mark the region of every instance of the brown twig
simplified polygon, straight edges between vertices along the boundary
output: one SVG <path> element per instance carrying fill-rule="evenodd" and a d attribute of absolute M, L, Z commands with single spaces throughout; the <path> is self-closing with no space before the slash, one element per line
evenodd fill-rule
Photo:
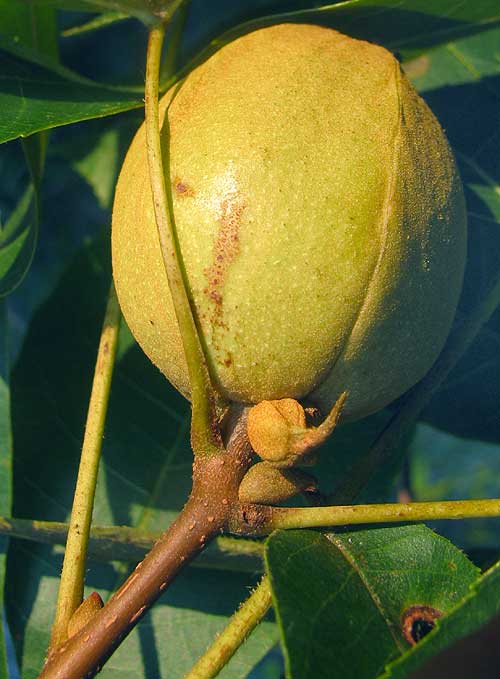
<path fill-rule="evenodd" d="M 238 488 L 244 474 L 250 465 L 252 452 L 246 436 L 245 415 L 245 411 L 235 414 L 226 451 L 218 456 L 196 459 L 193 465 L 193 490 L 186 505 L 178 517 L 132 574 L 110 600 L 81 631 L 51 652 L 38 679 L 92 679 L 115 649 L 134 627 L 182 569 L 220 532 L 228 529 L 233 508 L 238 506 Z"/>

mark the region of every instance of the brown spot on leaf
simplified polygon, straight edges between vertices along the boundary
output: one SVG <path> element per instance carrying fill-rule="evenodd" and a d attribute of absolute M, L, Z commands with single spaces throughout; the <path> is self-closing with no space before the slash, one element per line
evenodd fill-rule
<path fill-rule="evenodd" d="M 439 610 L 427 605 L 412 605 L 403 612 L 402 619 L 402 633 L 409 644 L 413 646 L 424 637 L 433 630 L 436 620 L 444 614 Z"/>

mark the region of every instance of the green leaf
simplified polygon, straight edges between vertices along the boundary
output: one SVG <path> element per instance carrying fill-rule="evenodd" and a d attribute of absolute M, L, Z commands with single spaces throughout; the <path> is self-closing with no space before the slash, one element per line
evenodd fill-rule
<path fill-rule="evenodd" d="M 10 293 L 23 279 L 31 263 L 38 236 L 40 196 L 40 189 L 45 162 L 46 147 L 48 138 L 44 131 L 23 140 L 23 149 L 33 185 L 24 194 L 7 223 L 0 233 L 0 297 Z M 2 16 L 2 30 L 16 42 L 29 46 L 41 53 L 57 59 L 58 52 L 55 13 L 53 9 L 13 4 L 6 0 L 0 0 L 0 12 Z"/>
<path fill-rule="evenodd" d="M 271 14 L 251 20 L 231 28 L 214 40 L 201 54 L 203 58 L 233 39 L 256 29 L 282 22 L 305 22 L 321 24 L 333 28 L 354 37 L 381 44 L 391 50 L 400 52 L 405 58 L 413 57 L 432 47 L 442 44 L 454 39 L 482 31 L 500 21 L 500 12 L 497 0 L 484 0 L 474 3 L 464 3 L 459 0 L 436 0 L 431 3 L 426 0 L 348 0 L 304 9 Z M 202 47 L 210 26 L 207 26 L 198 46 Z M 279 4 L 275 4 L 273 9 L 279 10 Z"/>
<path fill-rule="evenodd" d="M 31 264 L 37 240 L 38 226 L 38 220 L 33 188 L 29 187 L 25 192 L 9 219 L 4 225 L 0 225 L 0 298 L 10 293 L 21 283 Z"/>
<path fill-rule="evenodd" d="M 59 8 L 71 11 L 90 11 L 90 7 L 87 0 L 16 0 L 20 3 L 26 4 L 30 3 L 42 8 Z"/>
<path fill-rule="evenodd" d="M 65 38 L 69 38 L 78 35 L 101 29 L 115 23 L 129 18 L 129 15 L 123 12 L 106 12 L 108 13 L 101 14 L 81 24 L 76 25 L 62 31 L 61 35 Z"/>
<path fill-rule="evenodd" d="M 13 416 L 16 445 L 16 486 L 15 515 L 67 521 L 71 503 L 95 357 L 109 279 L 109 255 L 107 243 L 86 249 L 71 267 L 48 302 L 41 307 L 32 324 L 13 376 Z M 95 523 L 133 525 L 149 531 L 164 530 L 180 510 L 189 494 L 192 457 L 189 447 L 189 406 L 143 356 L 125 329 L 122 334 L 104 442 L 103 460 L 94 512 Z M 165 676 L 181 679 L 221 629 L 256 581 L 256 575 L 229 573 L 192 569 L 177 580 L 164 597 L 106 665 L 101 676 L 121 679 Z M 46 651 L 61 562 L 61 548 L 16 541 L 11 552 L 8 593 L 8 613 L 22 666 L 23 678 L 37 677 Z M 222 676 L 231 679 L 243 678 L 276 641 L 275 626 L 266 621 L 235 657 Z M 126 565 L 88 562 L 87 592 L 97 589 L 105 598 L 126 576 Z"/>
<path fill-rule="evenodd" d="M 46 129 L 92 118 L 102 117 L 142 106 L 142 96 L 127 90 L 94 84 L 53 63 L 48 59 L 37 58 L 37 63 L 27 58 L 28 53 L 33 60 L 34 54 L 26 48 L 20 48 L 5 37 L 0 36 L 0 107 L 4 113 L 0 121 L 0 143 Z M 9 52 L 4 51 L 7 46 Z M 14 50 L 18 55 L 14 56 Z"/>
<path fill-rule="evenodd" d="M 64 150 L 64 156 L 70 161 L 73 168 L 88 184 L 91 188 L 100 207 L 106 210 L 111 210 L 115 186 L 123 157 L 129 142 L 138 126 L 139 121 L 134 118 L 119 126 L 115 124 L 86 126 L 86 133 L 82 139 L 83 144 L 80 146 L 77 140 L 71 134 Z"/>
<path fill-rule="evenodd" d="M 129 15 L 137 17 L 147 24 L 151 24 L 159 20 L 164 20 L 171 16 L 185 0 L 19 0 L 22 2 L 29 2 L 42 7 L 59 7 L 63 9 L 90 11 L 115 11 L 124 12 Z"/>
<path fill-rule="evenodd" d="M 389 661 L 403 654 L 410 646 L 402 632 L 402 621 L 411 607 L 425 605 L 444 613 L 450 611 L 467 593 L 478 572 L 469 560 L 450 543 L 423 526 L 405 526 L 335 534 L 328 537 L 311 531 L 278 531 L 269 538 L 266 550 L 266 562 L 273 593 L 273 600 L 285 655 L 287 679 L 311 679 L 330 676 L 347 676 L 351 679 L 374 679 Z"/>
<path fill-rule="evenodd" d="M 5 301 L 0 299 L 0 512 L 8 517 L 11 511 L 12 441 L 10 403 L 10 363 L 7 344 L 7 311 Z M 0 607 L 3 611 L 6 561 L 8 542 L 8 538 L 0 537 Z M 8 679 L 7 658 L 3 625 L 0 628 L 0 679 Z"/>
<path fill-rule="evenodd" d="M 473 584 L 469 593 L 450 613 L 438 621 L 434 630 L 410 651 L 401 658 L 391 663 L 380 679 L 403 679 L 422 666 L 430 659 L 451 645 L 480 629 L 496 615 L 500 612 L 500 563 L 498 563 Z M 446 667 L 442 664 L 440 669 L 446 671 Z"/>
<path fill-rule="evenodd" d="M 48 131 L 44 130 L 21 140 L 25 157 L 30 173 L 35 193 L 35 198 L 39 205 L 40 199 L 40 191 L 45 165 L 46 152 L 48 143 Z"/>
<path fill-rule="evenodd" d="M 31 318 L 36 309 L 50 294 L 68 263 L 83 244 L 102 230 L 102 226 L 109 223 L 109 214 L 99 207 L 91 188 L 72 166 L 83 152 L 83 145 L 79 157 L 76 153 L 75 134 L 71 128 L 65 128 L 53 136 L 48 155 L 41 205 L 42 222 L 41 227 L 43 236 L 39 241 L 24 284 L 18 286 L 8 297 L 9 312 L 12 321 L 9 327 L 9 338 L 13 364 L 20 350 Z M 19 190 L 27 181 L 26 165 L 19 144 L 14 142 L 0 147 L 0 174 L 3 178 L 0 199 L 2 214 L 7 213 L 15 203 Z M 80 141 L 87 142 L 86 152 L 92 151 L 93 141 L 89 124 L 95 129 L 105 121 L 93 121 L 82 125 L 83 138 L 76 137 Z M 131 134 L 119 126 L 120 142 L 118 151 L 122 154 Z M 110 154 L 107 167 L 110 173 L 115 172 L 121 160 Z M 62 157 L 63 142 L 74 146 L 74 154 L 67 159 Z M 107 186 L 108 181 L 102 171 L 103 180 Z"/>
<path fill-rule="evenodd" d="M 0 28 L 2 33 L 11 37 L 14 41 L 31 47 L 42 54 L 48 55 L 57 61 L 58 55 L 58 37 L 55 10 L 50 7 L 37 6 L 31 2 L 20 1 L 14 3 L 10 0 L 0 0 L 0 11 L 1 19 Z"/>
<path fill-rule="evenodd" d="M 431 427 L 427 424 L 419 423 L 409 449 L 409 457 L 412 498 L 417 501 L 433 501 L 500 497 L 500 446 L 492 443 L 459 438 Z M 441 522 L 440 531 L 456 544 L 468 552 L 472 549 L 498 547 L 500 531 L 500 518 Z"/>

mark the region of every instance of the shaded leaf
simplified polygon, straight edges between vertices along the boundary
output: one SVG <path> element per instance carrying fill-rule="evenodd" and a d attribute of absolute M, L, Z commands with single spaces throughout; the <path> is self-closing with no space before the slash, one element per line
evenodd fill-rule
<path fill-rule="evenodd" d="M 39 193 L 44 169 L 47 140 L 47 133 L 44 131 L 23 140 L 23 148 L 30 173 L 32 185 L 20 199 L 18 204 L 0 233 L 0 297 L 10 293 L 23 279 L 31 263 L 38 236 L 40 198 Z M 33 48 L 38 52 L 57 58 L 57 34 L 54 9 L 40 8 L 18 4 L 14 5 L 7 0 L 0 0 L 0 12 L 2 16 L 2 31 L 15 41 Z"/>
<path fill-rule="evenodd" d="M 381 676 L 380 679 L 403 679 L 422 666 L 437 654 L 464 637 L 478 630 L 500 612 L 500 563 L 498 563 L 473 584 L 470 591 L 465 598 L 444 617 L 438 621 L 434 630 L 407 654 L 393 662 Z"/>
<path fill-rule="evenodd" d="M 460 168 L 465 185 L 469 217 L 469 243 L 468 262 L 459 313 L 461 317 L 469 315 L 476 307 L 500 273 L 500 136 L 498 128 L 500 117 L 500 62 L 498 56 L 500 29 L 493 29 L 479 36 L 468 38 L 426 55 L 424 63 L 419 64 L 414 80 L 443 126 L 457 155 Z M 500 311 L 497 311 L 464 357 L 450 375 L 438 394 L 433 398 L 424 414 L 426 420 L 439 427 L 465 437 L 500 442 Z"/>
<path fill-rule="evenodd" d="M 278 531 L 267 540 L 266 561 L 273 592 L 273 599 L 285 655 L 287 679 L 312 679 L 316 677 L 347 676 L 351 679 L 374 679 L 383 669 L 387 662 L 404 653 L 410 645 L 402 632 L 402 621 L 409 608 L 417 605 L 430 607 L 444 613 L 452 609 L 468 591 L 478 572 L 469 560 L 450 543 L 423 526 L 408 526 L 396 528 L 383 528 L 326 536 L 310 531 Z"/>
<path fill-rule="evenodd" d="M 7 343 L 7 311 L 5 301 L 0 298 L 0 511 L 7 516 L 10 516 L 12 499 L 11 492 L 12 440 L 10 402 L 10 362 Z M 9 539 L 3 536 L 0 539 L 0 607 L 3 612 L 4 600 L 4 591 L 7 549 Z M 0 628 L 0 679 L 8 679 L 7 656 L 3 624 Z"/>
<path fill-rule="evenodd" d="M 142 106 L 142 97 L 132 92 L 94 84 L 73 74 L 69 71 L 40 58 L 37 63 L 30 61 L 25 57 L 13 55 L 14 46 L 19 54 L 28 54 L 28 49 L 19 49 L 7 39 L 0 36 L 0 107 L 4 113 L 0 122 L 0 143 L 5 141 L 57 126 L 92 118 L 101 117 Z M 9 52 L 4 51 L 6 44 L 9 48 Z"/>
<path fill-rule="evenodd" d="M 10 294 L 8 302 L 10 318 L 9 331 L 9 341 L 13 362 L 19 351 L 29 318 L 35 307 L 47 296 L 67 263 L 67 259 L 73 255 L 75 247 L 80 247 L 82 242 L 108 221 L 107 215 L 97 208 L 88 188 L 59 156 L 61 152 L 60 137 L 71 139 L 74 147 L 76 139 L 81 141 L 86 153 L 91 152 L 93 143 L 83 124 L 80 133 L 76 134 L 74 128 L 70 127 L 53 134 L 48 156 L 48 171 L 45 177 L 40 208 L 42 237 L 38 244 L 25 285 L 18 286 L 14 293 Z M 30 178 L 25 169 L 25 159 L 17 142 L 11 142 L 0 147 L 0 174 L 2 178 L 0 194 L 0 210 L 3 218 L 14 213 L 21 192 L 20 187 L 28 185 Z M 47 133 L 41 133 L 23 140 L 24 152 L 29 144 L 33 152 L 32 167 L 38 164 L 38 175 L 40 175 L 44 161 L 44 144 L 38 144 L 37 139 L 41 137 L 46 141 Z M 130 133 L 124 134 L 118 119 L 114 124 L 121 141 L 119 147 L 120 153 L 130 138 Z M 114 160 L 109 148 L 108 169 L 112 176 L 116 175 L 116 169 L 119 159 Z M 36 205 L 29 206 L 28 217 L 35 217 Z M 101 172 L 101 179 L 105 180 L 105 174 Z M 33 237 L 29 245 L 34 246 Z"/>
<path fill-rule="evenodd" d="M 465 440 L 435 429 L 426 424 L 420 423 L 412 440 L 409 452 L 411 486 L 410 490 L 415 501 L 430 501 L 487 498 L 500 497 L 500 445 L 476 440 Z M 498 548 L 500 533 L 500 517 L 493 519 L 481 519 L 441 522 L 438 530 L 455 543 L 466 550 L 482 548 Z"/>
<path fill-rule="evenodd" d="M 136 121 L 131 121 L 131 125 L 126 127 L 114 125 L 106 126 L 94 131 L 88 128 L 84 140 L 84 148 L 78 148 L 78 143 L 70 139 L 69 147 L 65 153 L 65 157 L 71 162 L 74 169 L 90 186 L 101 208 L 109 211 L 111 209 L 115 186 L 122 160 L 130 139 L 137 126 Z"/>
<path fill-rule="evenodd" d="M 27 164 L 29 169 L 34 190 L 34 198 L 40 205 L 40 191 L 44 170 L 49 131 L 44 130 L 21 140 Z"/>
<path fill-rule="evenodd" d="M 240 25 L 229 27 L 227 16 L 223 20 L 229 30 L 213 40 L 202 52 L 202 59 L 231 40 L 258 28 L 284 22 L 306 22 L 329 26 L 354 37 L 378 43 L 409 58 L 421 53 L 429 48 L 485 29 L 500 22 L 500 11 L 496 0 L 484 0 L 474 3 L 464 3 L 459 0 L 438 0 L 430 3 L 426 0 L 350 0 L 343 2 L 326 4 L 309 7 L 290 10 L 278 2 L 269 7 L 274 13 L 250 20 Z M 202 49 L 213 28 L 205 22 L 198 30 L 196 49 Z M 263 10 L 267 3 L 260 3 Z"/>
<path fill-rule="evenodd" d="M 59 63 L 58 56 L 50 53 L 45 53 L 35 46 L 22 42 L 17 35 L 12 36 L 8 33 L 0 31 L 0 49 L 13 57 L 36 65 L 56 73 L 63 78 L 80 85 L 94 86 L 96 83 Z"/>
<path fill-rule="evenodd" d="M 351 503 L 355 501 L 363 503 L 382 502 L 395 502 L 397 493 L 397 480 L 408 451 L 408 447 L 413 431 L 409 432 L 398 442 L 389 459 L 380 470 L 377 470 L 362 491 L 355 496 L 351 496 L 350 491 L 345 488 L 345 484 L 350 477 L 353 469 L 368 452 L 391 418 L 391 413 L 387 408 L 360 421 L 341 425 L 333 434 L 327 443 L 319 449 L 320 459 L 313 472 L 319 476 L 321 492 L 327 497 L 341 488 L 340 492 L 347 495 L 340 498 L 335 494 L 331 501 L 335 503 Z"/>
<path fill-rule="evenodd" d="M 89 5 L 87 4 L 87 0 L 19 0 L 19 2 L 35 4 L 39 7 L 46 8 L 59 8 L 71 11 L 89 11 Z"/>
<path fill-rule="evenodd" d="M 73 26 L 62 31 L 61 35 L 65 38 L 68 38 L 85 33 L 98 30 L 112 24 L 129 18 L 129 15 L 123 12 L 110 12 L 101 14 L 83 23 Z"/>
<path fill-rule="evenodd" d="M 74 9 L 91 11 L 102 10 L 111 10 L 125 12 L 138 18 L 147 23 L 152 23 L 159 19 L 164 20 L 173 14 L 176 10 L 185 0 L 30 0 L 40 6 L 56 6 L 65 9 Z M 27 2 L 28 0 L 21 0 L 21 2 Z"/>
<path fill-rule="evenodd" d="M 109 220 L 107 213 L 99 207 L 90 187 L 72 168 L 68 161 L 55 155 L 59 148 L 58 143 L 51 143 L 47 164 L 41 208 L 42 219 L 41 228 L 43 236 L 39 241 L 24 284 L 19 286 L 8 297 L 10 319 L 9 340 L 13 362 L 19 353 L 32 314 L 51 292 L 69 261 L 88 239 L 96 235 Z M 0 204 L 8 210 L 16 194 L 16 187 L 26 180 L 25 164 L 16 142 L 2 146 L 0 150 L 0 171 L 6 179 L 2 187 Z M 110 171 L 114 165 L 110 157 Z M 8 169 L 8 181 L 4 170 Z"/>
<path fill-rule="evenodd" d="M 58 36 L 54 8 L 47 6 L 38 6 L 32 2 L 27 2 L 23 0 L 14 3 L 10 0 L 0 0 L 0 8 L 1 20 L 0 27 L 3 34 L 12 38 L 15 42 L 31 47 L 38 52 L 49 56 L 57 60 L 58 54 Z"/>
<path fill-rule="evenodd" d="M 136 563 L 142 559 L 160 537 L 161 533 L 124 526 L 93 526 L 90 533 L 88 552 L 91 560 L 104 561 L 127 561 Z M 263 541 L 219 536 L 188 566 L 215 570 L 257 573 L 262 571 L 262 560 L 264 548 Z M 0 517 L 0 534 L 44 544 L 55 545 L 65 545 L 68 531 L 68 524 L 59 522 Z"/>
<path fill-rule="evenodd" d="M 1 32 L 16 43 L 32 49 L 34 53 L 46 55 L 57 62 L 58 56 L 58 36 L 55 9 L 50 7 L 43 7 L 21 2 L 13 3 L 9 0 L 0 0 L 1 25 Z M 47 138 L 45 133 L 40 133 L 25 139 L 23 143 L 25 154 L 35 188 L 38 193 L 39 190 L 44 166 Z"/>
<path fill-rule="evenodd" d="M 99 331 L 109 280 L 109 255 L 107 243 L 86 250 L 65 275 L 55 293 L 39 311 L 31 327 L 14 374 L 13 416 L 16 441 L 16 516 L 35 516 L 43 519 L 66 520 L 70 510 Z M 186 500 L 190 489 L 189 407 L 135 346 L 126 330 L 121 334 L 118 364 L 116 368 L 93 519 L 100 524 L 130 524 L 149 531 L 162 530 L 171 522 Z M 102 676 L 117 679 L 167 676 L 180 679 L 221 629 L 257 579 L 254 575 L 205 571 L 192 570 L 181 576 L 103 669 Z M 46 649 L 61 563 L 61 549 L 16 541 L 11 552 L 8 598 L 9 618 L 25 678 L 37 677 Z M 221 675 L 231 679 L 245 676 L 276 641 L 275 625 L 267 621 L 259 628 Z M 89 563 L 86 591 L 97 590 L 106 599 L 126 575 L 128 565 Z"/>
<path fill-rule="evenodd" d="M 0 226 L 0 298 L 12 292 L 21 282 L 25 276 L 31 264 L 37 240 L 38 226 L 38 218 L 33 188 L 29 187 L 25 192 L 6 223 Z"/>

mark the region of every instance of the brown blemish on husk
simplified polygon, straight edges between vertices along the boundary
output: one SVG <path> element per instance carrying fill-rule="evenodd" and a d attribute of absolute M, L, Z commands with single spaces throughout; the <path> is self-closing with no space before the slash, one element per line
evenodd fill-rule
<path fill-rule="evenodd" d="M 205 270 L 207 285 L 203 292 L 213 304 L 212 322 L 216 325 L 223 325 L 221 317 L 223 300 L 222 291 L 230 265 L 234 262 L 240 251 L 240 238 L 239 233 L 245 204 L 239 192 L 234 192 L 223 200 L 220 207 L 220 215 L 218 221 L 220 226 L 214 246 L 214 259 L 212 265 Z"/>
<path fill-rule="evenodd" d="M 182 181 L 179 177 L 176 177 L 173 182 L 174 187 L 176 195 L 180 197 L 194 197 L 195 193 L 194 189 L 186 183 Z"/>
<path fill-rule="evenodd" d="M 240 254 L 240 229 L 244 210 L 246 206 L 241 194 L 237 191 L 231 191 L 220 203 L 218 222 L 219 228 L 215 241 L 213 251 L 213 263 L 208 267 L 204 271 L 207 280 L 207 284 L 203 292 L 210 302 L 211 308 L 209 319 L 212 335 L 212 343 L 215 350 L 219 352 L 220 348 L 217 338 L 217 330 L 228 330 L 223 318 L 223 290 L 230 266 Z M 220 359 L 227 369 L 231 366 L 233 361 L 230 353 L 226 352 L 224 357 Z"/>

